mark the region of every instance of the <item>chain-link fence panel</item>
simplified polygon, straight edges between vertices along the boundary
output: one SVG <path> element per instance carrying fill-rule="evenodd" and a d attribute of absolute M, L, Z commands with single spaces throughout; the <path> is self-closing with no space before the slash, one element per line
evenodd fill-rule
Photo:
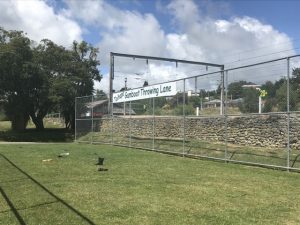
<path fill-rule="evenodd" d="M 272 62 L 245 67 L 225 72 L 226 102 L 226 121 L 227 127 L 226 131 L 227 149 L 227 158 L 230 160 L 248 162 L 248 163 L 270 165 L 285 167 L 287 164 L 287 155 L 286 151 L 288 132 L 288 119 L 286 111 L 287 95 L 287 66 L 286 59 Z M 231 104 L 234 100 L 239 101 L 236 112 L 230 113 Z"/>
<path fill-rule="evenodd" d="M 149 86 L 145 83 L 144 87 L 137 89 L 126 89 L 122 92 L 118 92 L 117 101 L 111 105 L 104 96 L 76 98 L 76 140 L 80 141 L 108 143 L 125 146 L 191 156 L 197 156 L 251 164 L 284 168 L 300 168 L 300 138 L 299 134 L 300 116 L 300 57 L 289 57 L 225 70 L 195 76 Z M 176 91 L 169 95 L 150 95 L 157 91 L 165 91 L 162 87 L 170 85 L 170 83 L 176 84 Z M 139 92 L 139 98 L 121 101 L 122 96 L 137 96 Z"/>
<path fill-rule="evenodd" d="M 112 127 L 110 112 L 110 106 L 108 98 L 104 93 L 93 96 L 92 103 L 93 107 L 92 126 L 92 142 L 95 143 L 111 143 L 112 131 L 111 127 Z"/>
<path fill-rule="evenodd" d="M 75 99 L 75 126 L 75 140 L 79 142 L 91 142 L 92 140 L 92 123 L 93 109 L 92 104 L 93 98 L 92 96 L 88 96 L 86 97 L 79 97 Z"/>
<path fill-rule="evenodd" d="M 186 79 L 186 103 L 184 108 L 185 126 L 185 154 L 224 159 L 225 149 L 225 143 L 224 136 L 225 132 L 224 107 L 224 90 L 222 84 L 223 80 L 223 73 L 219 72 L 206 76 L 202 76 Z"/>
<path fill-rule="evenodd" d="M 154 149 L 158 151 L 162 151 L 167 152 L 178 154 L 178 153 L 183 154 L 184 138 L 184 124 L 183 113 L 185 97 L 184 93 L 184 82 L 185 81 L 181 80 L 176 82 L 176 94 L 172 96 L 163 97 L 155 98 L 154 101 L 154 130 L 155 136 Z"/>
<path fill-rule="evenodd" d="M 288 138 L 290 151 L 289 158 L 289 166 L 293 168 L 300 168 L 300 129 L 299 131 L 300 125 L 300 57 L 295 57 L 288 60 L 288 71 L 290 84 L 289 87 L 289 94 L 288 98 L 290 103 L 289 108 L 291 112 L 289 115 L 289 136 Z"/>

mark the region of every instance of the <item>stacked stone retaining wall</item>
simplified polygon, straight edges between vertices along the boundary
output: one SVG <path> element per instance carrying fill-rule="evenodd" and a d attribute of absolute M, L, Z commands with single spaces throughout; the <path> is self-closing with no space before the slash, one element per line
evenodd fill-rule
<path fill-rule="evenodd" d="M 156 138 L 181 139 L 185 133 L 186 140 L 193 139 L 216 142 L 224 142 L 227 134 L 227 141 L 230 143 L 248 146 L 255 146 L 277 148 L 286 148 L 288 131 L 287 126 L 287 114 L 274 114 L 272 115 L 260 115 L 238 116 L 228 116 L 226 121 L 224 117 L 186 117 L 185 120 L 181 117 L 174 117 L 156 116 L 155 118 L 142 116 L 122 117 L 113 118 L 113 135 L 127 136 L 131 135 L 135 137 L 147 137 L 152 138 L 154 131 Z M 296 149 L 300 149 L 300 115 L 293 113 L 290 117 L 290 143 L 292 148 Z M 112 124 L 110 120 L 103 120 L 100 131 L 110 132 Z"/>

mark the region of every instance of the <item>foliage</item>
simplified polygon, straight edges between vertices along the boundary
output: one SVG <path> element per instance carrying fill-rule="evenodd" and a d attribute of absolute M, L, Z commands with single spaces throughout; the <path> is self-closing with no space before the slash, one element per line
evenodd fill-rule
<path fill-rule="evenodd" d="M 108 98 L 107 94 L 102 90 L 97 89 L 95 95 L 95 99 L 93 100 L 107 100 Z"/>
<path fill-rule="evenodd" d="M 12 128 L 15 130 L 25 130 L 29 118 L 31 101 L 40 89 L 42 85 L 43 75 L 33 62 L 33 53 L 31 47 L 31 42 L 22 32 L 16 31 L 6 31 L 0 28 L 0 86 L 1 94 L 5 100 L 4 105 L 5 112 L 6 114 L 12 122 Z"/>
<path fill-rule="evenodd" d="M 183 104 L 183 98 L 184 94 L 180 92 L 177 92 L 179 93 L 175 93 L 177 94 L 173 96 L 169 101 L 169 103 L 171 107 L 175 107 L 180 104 Z M 186 93 L 185 99 L 187 99 L 187 95 Z"/>
<path fill-rule="evenodd" d="M 254 84 L 251 82 L 249 82 L 242 80 L 241 81 L 233 82 L 228 85 L 228 94 L 229 98 L 233 99 L 237 99 L 243 97 L 245 96 L 242 94 L 245 94 L 244 91 L 243 85 L 247 85 Z"/>
<path fill-rule="evenodd" d="M 245 88 L 244 90 L 243 88 L 242 94 L 243 102 L 239 104 L 239 108 L 242 113 L 258 113 L 258 103 L 259 93 L 256 89 L 252 88 Z"/>
<path fill-rule="evenodd" d="M 190 104 L 194 107 L 200 107 L 201 105 L 201 101 L 202 101 L 201 97 L 195 96 L 190 96 L 192 97 L 188 97 L 188 99 L 187 99 L 189 104 Z"/>
<path fill-rule="evenodd" d="M 287 85 L 285 82 L 276 92 L 276 99 L 278 103 L 278 110 L 281 111 L 287 111 Z M 289 101 L 290 105 L 289 103 L 290 110 L 295 110 L 296 108 L 297 97 L 297 93 L 296 93 L 294 85 L 290 85 Z"/>
<path fill-rule="evenodd" d="M 98 49 L 83 41 L 79 43 L 74 41 L 71 49 L 67 49 L 54 43 L 50 40 L 43 40 L 35 47 L 32 46 L 30 39 L 25 36 L 22 32 L 16 31 L 7 31 L 0 28 L 0 96 L 5 99 L 5 112 L 12 121 L 12 128 L 15 130 L 24 130 L 30 117 L 38 130 L 44 129 L 43 119 L 49 111 L 60 111 L 65 119 L 67 128 L 74 128 L 75 121 L 74 116 L 75 109 L 74 102 L 75 96 L 93 95 L 93 89 L 94 81 L 101 81 L 101 76 L 98 67 L 100 63 L 97 58 Z"/>
<path fill-rule="evenodd" d="M 178 105 L 174 108 L 174 114 L 177 115 L 183 115 L 183 111 L 186 116 L 189 115 L 195 115 L 195 110 L 193 106 L 194 105 L 189 104 L 185 105 L 183 110 L 183 105 L 182 104 Z"/>

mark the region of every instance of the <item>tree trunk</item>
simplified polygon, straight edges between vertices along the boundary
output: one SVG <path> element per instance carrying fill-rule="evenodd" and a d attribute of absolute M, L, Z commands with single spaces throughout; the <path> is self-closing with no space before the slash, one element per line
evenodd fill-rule
<path fill-rule="evenodd" d="M 75 113 L 66 112 L 65 114 L 64 112 L 65 125 L 66 129 L 67 129 L 75 130 Z"/>
<path fill-rule="evenodd" d="M 32 120 L 35 125 L 37 130 L 44 130 L 43 118 L 37 117 L 32 117 L 31 115 Z"/>
<path fill-rule="evenodd" d="M 27 115 L 21 114 L 17 114 L 13 116 L 12 119 L 11 123 L 11 127 L 13 131 L 24 131 L 26 128 L 29 118 L 29 116 Z"/>
<path fill-rule="evenodd" d="M 70 118 L 71 130 L 75 130 L 75 113 L 72 113 L 70 116 Z"/>
<path fill-rule="evenodd" d="M 34 114 L 30 114 L 30 116 L 32 120 L 35 125 L 37 130 L 44 130 L 43 118 L 41 117 L 35 116 Z"/>

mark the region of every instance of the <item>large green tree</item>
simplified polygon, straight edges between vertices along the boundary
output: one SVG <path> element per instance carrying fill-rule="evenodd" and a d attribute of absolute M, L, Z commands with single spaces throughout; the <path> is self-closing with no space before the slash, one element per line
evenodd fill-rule
<path fill-rule="evenodd" d="M 258 104 L 259 98 L 259 91 L 254 88 L 244 88 L 242 92 L 242 94 L 243 102 L 239 104 L 239 108 L 241 112 L 246 113 L 258 113 L 259 108 Z"/>
<path fill-rule="evenodd" d="M 228 98 L 232 99 L 236 99 L 241 98 L 244 96 L 244 87 L 242 86 L 246 85 L 250 85 L 254 83 L 250 82 L 249 82 L 242 80 L 240 81 L 233 82 L 228 85 Z"/>
<path fill-rule="evenodd" d="M 31 101 L 39 90 L 43 82 L 43 78 L 39 68 L 33 62 L 33 52 L 31 46 L 31 41 L 25 36 L 23 32 L 15 31 L 7 31 L 1 28 L 0 29 L 0 87 L 1 93 L 4 103 L 4 108 L 6 114 L 12 122 L 12 130 L 25 130 L 29 117 L 29 111 Z"/>
<path fill-rule="evenodd" d="M 24 130 L 30 117 L 38 130 L 44 130 L 43 119 L 49 111 L 58 110 L 62 113 L 65 119 L 67 128 L 74 128 L 75 122 L 75 118 L 74 114 L 75 110 L 75 97 L 80 96 L 93 94 L 93 86 L 95 80 L 100 81 L 102 77 L 97 66 L 101 65 L 97 57 L 98 49 L 83 41 L 79 43 L 73 42 L 72 49 L 67 49 L 54 43 L 50 40 L 42 40 L 35 48 L 29 38 L 26 37 L 23 32 L 0 29 L 0 95 L 5 107 L 5 112 L 12 122 L 12 128 L 15 130 Z"/>
<path fill-rule="evenodd" d="M 98 59 L 97 60 L 98 49 L 93 47 L 85 42 L 84 41 L 79 43 L 73 42 L 72 49 L 69 50 L 57 45 L 49 40 L 43 40 L 41 44 L 36 49 L 36 61 L 48 76 L 48 83 L 49 85 L 48 94 L 44 96 L 40 109 L 49 110 L 50 106 L 61 112 L 65 119 L 66 127 L 69 128 L 74 129 L 75 125 L 75 97 L 80 96 L 84 96 L 93 94 L 94 88 L 93 90 L 94 81 L 101 81 L 102 77 L 98 69 L 100 63 Z M 35 110 L 35 114 L 38 116 L 37 112 L 41 110 Z M 46 84 L 45 86 L 46 90 L 48 87 Z"/>

